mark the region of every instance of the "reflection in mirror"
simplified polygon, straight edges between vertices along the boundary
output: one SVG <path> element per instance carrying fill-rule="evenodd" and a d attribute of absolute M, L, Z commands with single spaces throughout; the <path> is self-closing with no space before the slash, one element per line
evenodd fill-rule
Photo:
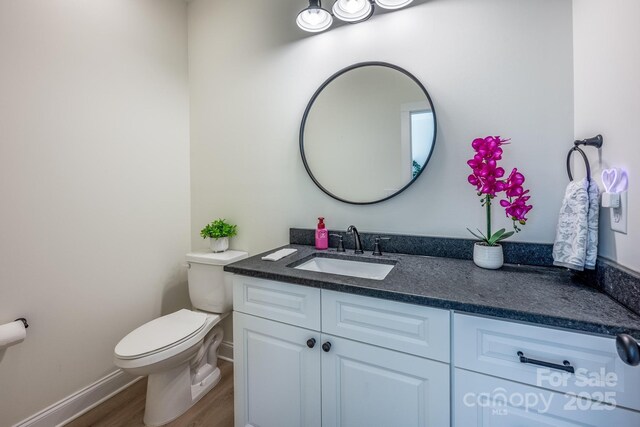
<path fill-rule="evenodd" d="M 359 204 L 375 203 L 392 197 L 408 187 L 420 174 L 425 167 L 432 153 L 436 134 L 436 119 L 432 103 L 424 87 L 411 75 L 398 67 L 384 63 L 363 63 L 341 70 L 325 82 L 313 96 L 304 115 L 300 135 L 301 154 L 308 172 L 316 184 L 329 195 L 344 202 Z"/>

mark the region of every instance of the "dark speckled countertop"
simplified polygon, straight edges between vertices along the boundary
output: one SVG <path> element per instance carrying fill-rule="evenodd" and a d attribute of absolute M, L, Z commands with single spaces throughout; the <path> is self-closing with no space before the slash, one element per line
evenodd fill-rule
<path fill-rule="evenodd" d="M 578 282 L 568 270 L 551 267 L 527 266 L 506 264 L 501 270 L 483 270 L 469 260 L 398 254 L 388 254 L 378 258 L 367 254 L 354 256 L 350 249 L 345 253 L 337 253 L 333 250 L 317 251 L 312 246 L 288 245 L 283 247 L 296 248 L 297 252 L 278 261 L 263 261 L 261 257 L 281 248 L 275 249 L 226 266 L 225 271 L 249 276 L 417 304 L 550 326 L 609 335 L 628 333 L 640 340 L 640 317 L 598 290 Z M 301 270 L 291 268 L 316 253 L 331 257 L 359 259 L 375 262 L 397 262 L 394 268 L 383 281 Z"/>

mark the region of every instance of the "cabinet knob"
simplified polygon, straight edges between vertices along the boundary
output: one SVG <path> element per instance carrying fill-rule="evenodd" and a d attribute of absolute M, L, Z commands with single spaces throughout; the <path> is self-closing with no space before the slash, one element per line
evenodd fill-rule
<path fill-rule="evenodd" d="M 616 343 L 617 351 L 621 359 L 627 364 L 633 366 L 637 366 L 640 362 L 640 347 L 635 339 L 629 335 L 625 334 L 619 334 L 616 339 Z"/>
<path fill-rule="evenodd" d="M 307 340 L 306 345 L 310 348 L 314 348 L 316 342 L 315 338 L 311 338 Z"/>
<path fill-rule="evenodd" d="M 322 346 L 323 351 L 328 352 L 330 351 L 331 347 L 331 343 L 327 341 Z"/>

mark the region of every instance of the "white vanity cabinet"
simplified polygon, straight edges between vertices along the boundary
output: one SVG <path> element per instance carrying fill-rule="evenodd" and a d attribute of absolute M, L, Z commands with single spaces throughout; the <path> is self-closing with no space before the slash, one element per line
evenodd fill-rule
<path fill-rule="evenodd" d="M 460 313 L 423 306 L 236 275 L 234 281 L 235 427 L 444 427 L 451 426 L 468 427 L 601 426 L 640 427 L 640 368 L 625 365 L 616 353 L 614 338 Z"/>
<path fill-rule="evenodd" d="M 428 426 L 447 427 L 450 423 L 449 311 L 442 310 L 317 289 L 242 276 L 234 276 L 234 318 L 235 426 L 286 427 Z"/>

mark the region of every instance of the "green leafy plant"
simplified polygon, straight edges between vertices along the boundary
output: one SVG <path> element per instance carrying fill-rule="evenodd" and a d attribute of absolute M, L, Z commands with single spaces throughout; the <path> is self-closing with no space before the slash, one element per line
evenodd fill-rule
<path fill-rule="evenodd" d="M 422 169 L 422 167 L 417 161 L 413 160 L 412 163 L 412 178 L 414 178 L 419 174 Z"/>
<path fill-rule="evenodd" d="M 232 237 L 237 234 L 237 225 L 230 224 L 224 219 L 218 219 L 208 224 L 201 230 L 200 235 L 204 238 L 215 238 Z"/>

